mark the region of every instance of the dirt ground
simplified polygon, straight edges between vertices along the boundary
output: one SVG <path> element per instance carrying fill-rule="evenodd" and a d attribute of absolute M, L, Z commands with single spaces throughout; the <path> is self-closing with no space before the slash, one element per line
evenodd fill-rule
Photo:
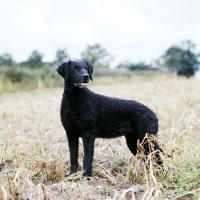
<path fill-rule="evenodd" d="M 97 139 L 95 143 L 95 149 L 93 167 L 93 176 L 89 178 L 82 177 L 82 168 L 83 150 L 81 138 L 79 148 L 79 158 L 80 168 L 77 174 L 66 177 L 63 176 L 69 171 L 69 154 L 67 141 L 65 133 L 60 121 L 59 110 L 62 93 L 62 89 L 54 89 L 40 90 L 29 92 L 20 92 L 9 94 L 0 95 L 0 131 L 1 135 L 0 146 L 1 153 L 0 174 L 0 198 L 5 199 L 42 200 L 62 200 L 66 199 L 73 200 L 118 200 L 122 199 L 133 200 L 145 200 L 158 199 L 171 200 L 175 198 L 165 192 L 168 190 L 163 186 L 162 182 L 152 180 L 154 176 L 148 178 L 144 168 L 144 163 L 138 161 L 129 151 L 123 137 L 109 140 Z M 196 94 L 192 89 L 189 100 L 184 94 L 184 90 L 179 91 L 179 84 L 175 88 L 170 95 L 169 88 L 178 83 L 175 82 L 164 82 L 162 87 L 153 82 L 148 83 L 126 84 L 122 84 L 106 86 L 95 86 L 91 87 L 92 90 L 102 94 L 129 99 L 134 99 L 146 104 L 156 112 L 158 116 L 160 125 L 158 137 L 159 141 L 165 150 L 170 153 L 175 149 L 180 153 L 182 146 L 181 131 L 184 131 L 196 134 L 196 140 L 199 141 L 200 122 L 200 115 L 195 111 L 200 111 L 200 104 L 196 103 L 193 109 L 193 103 L 198 101 L 199 96 L 191 96 Z M 195 198 L 192 192 L 180 197 L 176 194 L 176 199 L 185 200 L 199 199 L 198 194 L 199 190 L 197 188 Z M 168 158 L 166 160 L 168 169 L 173 168 Z M 174 143 L 175 134 L 180 134 Z M 192 138 L 184 136 L 188 141 Z M 176 131 L 173 124 L 176 124 Z M 198 153 L 195 151 L 194 156 Z M 184 82 L 181 84 L 188 84 Z"/>

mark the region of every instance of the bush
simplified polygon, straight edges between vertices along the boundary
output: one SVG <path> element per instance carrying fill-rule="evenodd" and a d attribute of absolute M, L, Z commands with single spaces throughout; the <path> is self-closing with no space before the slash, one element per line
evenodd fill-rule
<path fill-rule="evenodd" d="M 62 86 L 63 85 L 63 81 L 60 76 L 57 75 L 56 69 L 48 66 L 41 67 L 43 68 L 33 69 L 20 67 L 14 66 L 16 67 L 11 67 L 7 68 L 3 67 L 0 68 L 0 93 L 6 92 L 10 92 L 18 90 L 27 90 L 39 88 L 54 87 Z"/>
<path fill-rule="evenodd" d="M 0 74 L 0 75 L 4 82 L 5 81 L 10 81 L 14 83 L 18 83 L 21 82 L 26 79 L 30 79 L 32 75 L 30 71 L 30 70 L 24 68 L 16 67 L 11 67 L 9 68 L 2 68 Z"/>

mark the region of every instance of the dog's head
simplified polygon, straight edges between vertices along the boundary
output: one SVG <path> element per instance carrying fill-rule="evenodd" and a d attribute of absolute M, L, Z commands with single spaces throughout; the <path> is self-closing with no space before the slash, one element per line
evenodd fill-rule
<path fill-rule="evenodd" d="M 63 77 L 66 83 L 72 86 L 78 87 L 80 88 L 84 88 L 91 79 L 92 81 L 93 67 L 90 63 L 89 63 L 86 61 L 70 61 L 70 60 L 67 62 L 65 62 L 62 64 L 57 68 L 57 72 Z"/>

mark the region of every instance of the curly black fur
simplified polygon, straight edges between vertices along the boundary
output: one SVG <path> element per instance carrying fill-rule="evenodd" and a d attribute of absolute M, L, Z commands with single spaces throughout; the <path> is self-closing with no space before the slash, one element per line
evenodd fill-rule
<path fill-rule="evenodd" d="M 121 136 L 125 136 L 128 148 L 135 155 L 137 152 L 137 140 L 142 141 L 147 133 L 149 134 L 156 135 L 158 131 L 158 120 L 154 112 L 144 105 L 135 101 L 109 97 L 97 94 L 89 90 L 86 85 L 92 78 L 93 68 L 91 64 L 86 61 L 82 61 L 78 62 L 74 61 L 67 61 L 57 68 L 57 72 L 63 77 L 65 82 L 64 87 L 64 91 L 61 106 L 61 120 L 67 135 L 69 145 L 71 166 L 70 170 L 70 174 L 76 172 L 78 165 L 78 138 L 81 137 L 83 141 L 84 151 L 83 168 L 84 172 L 83 176 L 90 176 L 92 172 L 92 166 L 95 138 L 113 138 Z M 155 141 L 154 148 L 156 150 L 162 151 L 162 150 Z M 144 148 L 148 154 L 149 152 L 149 145 L 145 142 Z M 162 164 L 159 160 L 158 164 Z"/>

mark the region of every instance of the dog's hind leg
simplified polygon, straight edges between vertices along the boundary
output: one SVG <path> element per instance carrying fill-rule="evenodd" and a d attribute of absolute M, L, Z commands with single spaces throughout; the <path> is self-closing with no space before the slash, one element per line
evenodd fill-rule
<path fill-rule="evenodd" d="M 137 139 L 134 135 L 130 134 L 126 134 L 128 135 L 125 135 L 127 145 L 129 149 L 133 155 L 136 155 L 137 151 Z"/>
<path fill-rule="evenodd" d="M 76 172 L 79 165 L 78 164 L 78 144 L 79 144 L 78 140 L 78 136 L 73 133 L 68 134 L 70 133 L 67 134 L 69 148 L 70 154 L 70 161 L 71 165 L 70 168 L 70 173 L 67 175 L 66 176 L 70 175 L 71 174 Z"/>
<path fill-rule="evenodd" d="M 148 154 L 152 152 L 153 151 L 155 151 L 156 160 L 157 164 L 162 165 L 161 156 L 160 158 L 160 153 L 163 153 L 163 151 L 156 141 L 152 141 L 152 146 L 150 146 L 150 145 L 147 138 L 145 138 L 142 144 L 145 151 L 145 154 Z"/>

